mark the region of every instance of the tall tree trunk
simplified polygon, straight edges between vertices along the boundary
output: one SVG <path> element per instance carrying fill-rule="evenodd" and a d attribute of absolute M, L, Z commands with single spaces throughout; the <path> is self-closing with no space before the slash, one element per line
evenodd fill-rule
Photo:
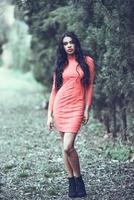
<path fill-rule="evenodd" d="M 117 135 L 117 126 L 116 128 L 117 124 L 116 113 L 116 103 L 113 99 L 112 109 L 112 113 L 113 123 L 113 137 L 114 139 Z"/>
<path fill-rule="evenodd" d="M 123 132 L 122 136 L 123 140 L 127 140 L 127 117 L 126 106 L 124 94 L 121 95 L 120 104 L 121 116 L 122 124 L 122 128 Z"/>
<path fill-rule="evenodd" d="M 111 131 L 110 130 L 110 120 L 109 111 L 107 107 L 107 110 L 104 112 L 103 117 L 103 121 L 106 128 L 107 133 L 108 135 Z"/>
<path fill-rule="evenodd" d="M 122 110 L 122 119 L 123 133 L 123 139 L 126 140 L 127 140 L 127 119 L 126 108 L 124 105 L 124 108 Z"/>

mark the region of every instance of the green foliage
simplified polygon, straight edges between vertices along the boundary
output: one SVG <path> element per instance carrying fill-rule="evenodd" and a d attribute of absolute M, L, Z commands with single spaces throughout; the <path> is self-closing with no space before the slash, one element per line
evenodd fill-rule
<path fill-rule="evenodd" d="M 112 141 L 108 141 L 107 144 L 104 149 L 104 157 L 108 159 L 122 161 L 127 161 L 129 159 L 130 149 L 132 148 L 128 147 L 130 146 L 124 145 L 123 144 L 120 140 L 119 138 L 118 141 L 117 140 L 115 144 L 114 145 Z"/>
<path fill-rule="evenodd" d="M 28 33 L 28 28 L 25 24 L 25 23 L 19 21 L 15 21 L 15 23 L 10 31 L 9 35 L 8 36 L 8 41 L 4 46 L 4 51 L 6 55 L 6 52 L 11 52 L 11 56 L 9 61 L 5 59 L 5 56 L 3 54 L 3 65 L 5 64 L 10 65 L 11 68 L 19 69 L 22 71 L 26 71 L 30 70 L 30 67 L 28 62 L 27 62 L 30 56 L 30 43 L 31 37 Z M 27 63 L 27 67 L 26 65 Z"/>
<path fill-rule="evenodd" d="M 5 173 L 7 173 L 16 167 L 16 165 L 14 164 L 9 164 L 5 165 L 4 169 Z"/>
<path fill-rule="evenodd" d="M 6 2 L 0 3 L 1 10 L 0 8 L 0 23 L 2 24 L 0 32 L 0 47 L 1 61 L 2 61 L 0 64 L 5 67 L 10 67 L 15 69 L 19 69 L 24 72 L 29 71 L 31 68 L 30 62 L 31 56 L 30 46 L 31 44 L 31 36 L 29 33 L 28 27 L 24 22 L 17 19 L 15 19 L 15 15 L 14 10 L 15 6 L 10 4 L 9 1 L 4 1 Z"/>
<path fill-rule="evenodd" d="M 26 178 L 30 175 L 25 171 L 21 172 L 18 176 L 20 178 Z"/>
<path fill-rule="evenodd" d="M 119 131 L 123 131 L 123 135 L 124 139 L 127 139 L 127 130 L 131 132 L 130 123 L 128 123 L 129 114 L 129 110 L 133 110 L 133 89 L 134 91 L 133 77 L 134 73 L 133 68 L 134 58 L 133 54 L 134 46 L 134 42 L 132 20 L 133 16 L 134 3 L 132 0 L 128 1 L 119 0 L 115 1 L 98 1 L 92 0 L 74 1 L 76 0 L 62 1 L 57 0 L 55 1 L 42 0 L 36 1 L 29 1 L 13 0 L 13 3 L 17 5 L 21 12 L 23 13 L 25 22 L 29 25 L 30 31 L 32 35 L 33 66 L 32 68 L 35 78 L 50 89 L 52 84 L 51 80 L 55 63 L 56 55 L 56 50 L 59 38 L 62 33 L 67 30 L 74 31 L 78 34 L 83 48 L 88 50 L 89 54 L 95 59 L 95 72 L 96 76 L 95 81 L 94 100 L 93 104 L 97 114 L 97 118 L 102 122 L 104 117 L 104 113 L 109 113 L 110 119 L 110 129 L 115 137 Z"/>
<path fill-rule="evenodd" d="M 61 189 L 57 186 L 58 187 L 53 187 L 49 188 L 48 193 L 50 196 L 57 196 L 58 194 L 58 190 L 59 190 Z"/>

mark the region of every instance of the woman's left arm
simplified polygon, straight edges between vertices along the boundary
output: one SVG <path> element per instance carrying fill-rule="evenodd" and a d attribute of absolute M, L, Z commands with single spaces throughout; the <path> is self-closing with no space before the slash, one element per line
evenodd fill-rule
<path fill-rule="evenodd" d="M 94 62 L 92 58 L 90 57 L 86 57 L 86 63 L 88 64 L 89 68 L 90 76 L 89 78 L 90 82 L 89 86 L 86 87 L 85 92 L 85 102 L 84 117 L 83 122 L 85 125 L 88 121 L 89 117 L 89 112 L 92 100 L 93 93 L 93 89 L 94 73 Z"/>

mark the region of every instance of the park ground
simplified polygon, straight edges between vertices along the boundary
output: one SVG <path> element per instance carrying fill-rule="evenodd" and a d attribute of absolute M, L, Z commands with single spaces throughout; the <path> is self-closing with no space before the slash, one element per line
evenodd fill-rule
<path fill-rule="evenodd" d="M 67 189 L 68 188 L 66 175 L 62 158 L 60 137 L 56 130 L 49 132 L 47 129 L 46 124 L 47 110 L 43 109 L 42 103 L 45 98 L 48 99 L 48 95 L 45 95 L 45 91 L 42 86 L 35 82 L 30 73 L 23 74 L 2 68 L 0 70 L 0 200 L 68 200 Z M 83 177 L 85 181 L 87 192 L 86 200 L 134 200 L 134 165 L 133 161 L 129 159 L 129 155 L 130 147 L 123 146 L 119 140 L 117 145 L 110 140 L 103 137 L 105 133 L 104 128 L 101 124 L 92 118 L 92 111 L 91 113 L 89 125 L 81 128 L 76 141 L 76 148 L 79 154 L 82 172 Z"/>

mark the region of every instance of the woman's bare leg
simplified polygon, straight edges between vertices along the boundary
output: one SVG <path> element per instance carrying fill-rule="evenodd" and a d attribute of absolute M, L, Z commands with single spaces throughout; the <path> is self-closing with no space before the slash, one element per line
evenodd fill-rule
<path fill-rule="evenodd" d="M 68 173 L 68 176 L 72 175 L 71 176 L 75 175 L 73 176 L 79 177 L 81 173 L 80 172 L 80 167 L 78 155 L 75 149 L 74 148 L 74 143 L 76 136 L 76 134 L 72 133 L 64 133 L 63 140 L 64 156 L 69 162 L 73 172 L 73 175 L 71 171 L 71 173 Z"/>
<path fill-rule="evenodd" d="M 68 156 L 65 152 L 64 154 L 64 145 L 63 147 L 63 153 L 62 151 L 63 155 L 64 165 L 68 175 L 68 177 L 72 177 L 73 175 L 73 170 L 71 166 L 69 161 Z M 63 146 L 64 136 L 64 132 L 60 132 L 62 144 Z"/>
<path fill-rule="evenodd" d="M 86 195 L 85 185 L 82 178 L 80 171 L 80 167 L 78 155 L 75 149 L 74 148 L 74 143 L 76 136 L 76 134 L 70 133 L 61 133 L 61 137 L 63 146 L 63 153 L 65 168 L 68 174 L 69 187 L 68 192 L 68 196 L 72 198 L 77 197 L 85 197 Z M 76 178 L 73 177 L 75 176 Z"/>

